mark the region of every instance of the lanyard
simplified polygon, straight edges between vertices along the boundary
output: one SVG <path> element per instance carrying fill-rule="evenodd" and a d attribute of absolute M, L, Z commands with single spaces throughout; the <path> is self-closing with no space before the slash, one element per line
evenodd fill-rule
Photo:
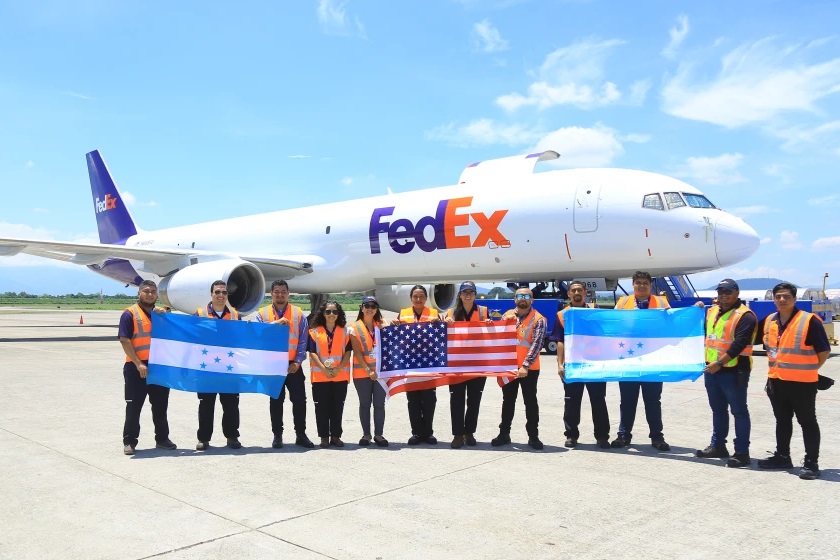
<path fill-rule="evenodd" d="M 325 326 L 325 331 L 327 336 L 328 350 L 328 356 L 326 357 L 331 357 L 332 355 L 332 348 L 334 340 L 334 331 L 329 331 Z"/>

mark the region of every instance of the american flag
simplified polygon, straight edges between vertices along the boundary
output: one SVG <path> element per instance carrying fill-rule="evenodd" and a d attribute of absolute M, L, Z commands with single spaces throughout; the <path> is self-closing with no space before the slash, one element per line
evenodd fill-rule
<path fill-rule="evenodd" d="M 386 383 L 389 397 L 400 392 L 424 389 L 458 383 L 477 376 L 509 376 L 517 368 L 516 339 L 516 324 L 514 319 L 487 324 L 470 322 L 445 323 L 441 321 L 405 324 L 381 329 L 381 342 L 377 347 L 377 374 Z"/>

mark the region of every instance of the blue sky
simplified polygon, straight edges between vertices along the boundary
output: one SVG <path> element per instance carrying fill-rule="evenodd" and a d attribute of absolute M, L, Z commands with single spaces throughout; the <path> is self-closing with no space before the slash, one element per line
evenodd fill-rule
<path fill-rule="evenodd" d="M 735 268 L 696 276 L 695 284 L 702 288 L 722 277 L 776 276 L 815 286 L 828 271 L 830 284 L 840 280 L 840 195 L 837 178 L 840 172 L 840 7 L 837 2 L 759 2 L 435 0 L 420 2 L 349 1 L 251 2 L 244 7 L 225 2 L 115 2 L 102 0 L 2 2 L 0 14 L 0 236 L 97 241 L 83 154 L 100 149 L 141 228 L 155 229 L 220 218 L 454 183 L 467 163 L 552 147 L 562 153 L 561 165 L 636 168 L 676 176 L 702 189 L 715 204 L 747 219 L 763 238 L 758 254 Z M 61 293 L 99 290 L 123 292 L 122 286 L 81 269 L 26 256 L 0 259 L 0 290 Z"/>

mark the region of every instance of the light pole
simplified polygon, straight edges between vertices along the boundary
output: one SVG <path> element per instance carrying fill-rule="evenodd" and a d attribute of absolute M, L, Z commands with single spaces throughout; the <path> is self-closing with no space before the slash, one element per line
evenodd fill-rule
<path fill-rule="evenodd" d="M 825 272 L 823 279 L 822 294 L 822 298 L 827 300 L 825 292 L 826 286 L 826 280 L 829 276 L 829 274 Z"/>

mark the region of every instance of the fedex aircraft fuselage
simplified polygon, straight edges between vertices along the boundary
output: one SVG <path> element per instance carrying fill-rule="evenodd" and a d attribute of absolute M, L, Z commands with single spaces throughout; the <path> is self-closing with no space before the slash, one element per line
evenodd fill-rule
<path fill-rule="evenodd" d="M 573 169 L 532 173 L 536 161 L 557 157 L 553 152 L 481 162 L 467 167 L 456 185 L 281 211 L 148 232 L 139 231 L 118 240 L 120 224 L 108 218 L 110 213 L 127 212 L 113 182 L 96 183 L 91 170 L 95 209 L 103 243 L 125 247 L 105 260 L 96 250 L 75 252 L 75 261 L 130 283 L 151 278 L 177 291 L 206 281 L 207 290 L 216 272 L 210 263 L 243 261 L 259 268 L 266 284 L 283 277 L 293 292 L 315 294 L 377 290 L 408 284 L 456 283 L 466 279 L 477 281 L 540 281 L 580 277 L 623 278 L 640 269 L 659 276 L 705 271 L 737 263 L 753 255 L 759 244 L 757 233 L 741 219 L 713 206 L 698 189 L 671 177 L 640 171 L 617 169 Z M 190 284 L 177 283 L 178 276 L 194 278 Z"/>

